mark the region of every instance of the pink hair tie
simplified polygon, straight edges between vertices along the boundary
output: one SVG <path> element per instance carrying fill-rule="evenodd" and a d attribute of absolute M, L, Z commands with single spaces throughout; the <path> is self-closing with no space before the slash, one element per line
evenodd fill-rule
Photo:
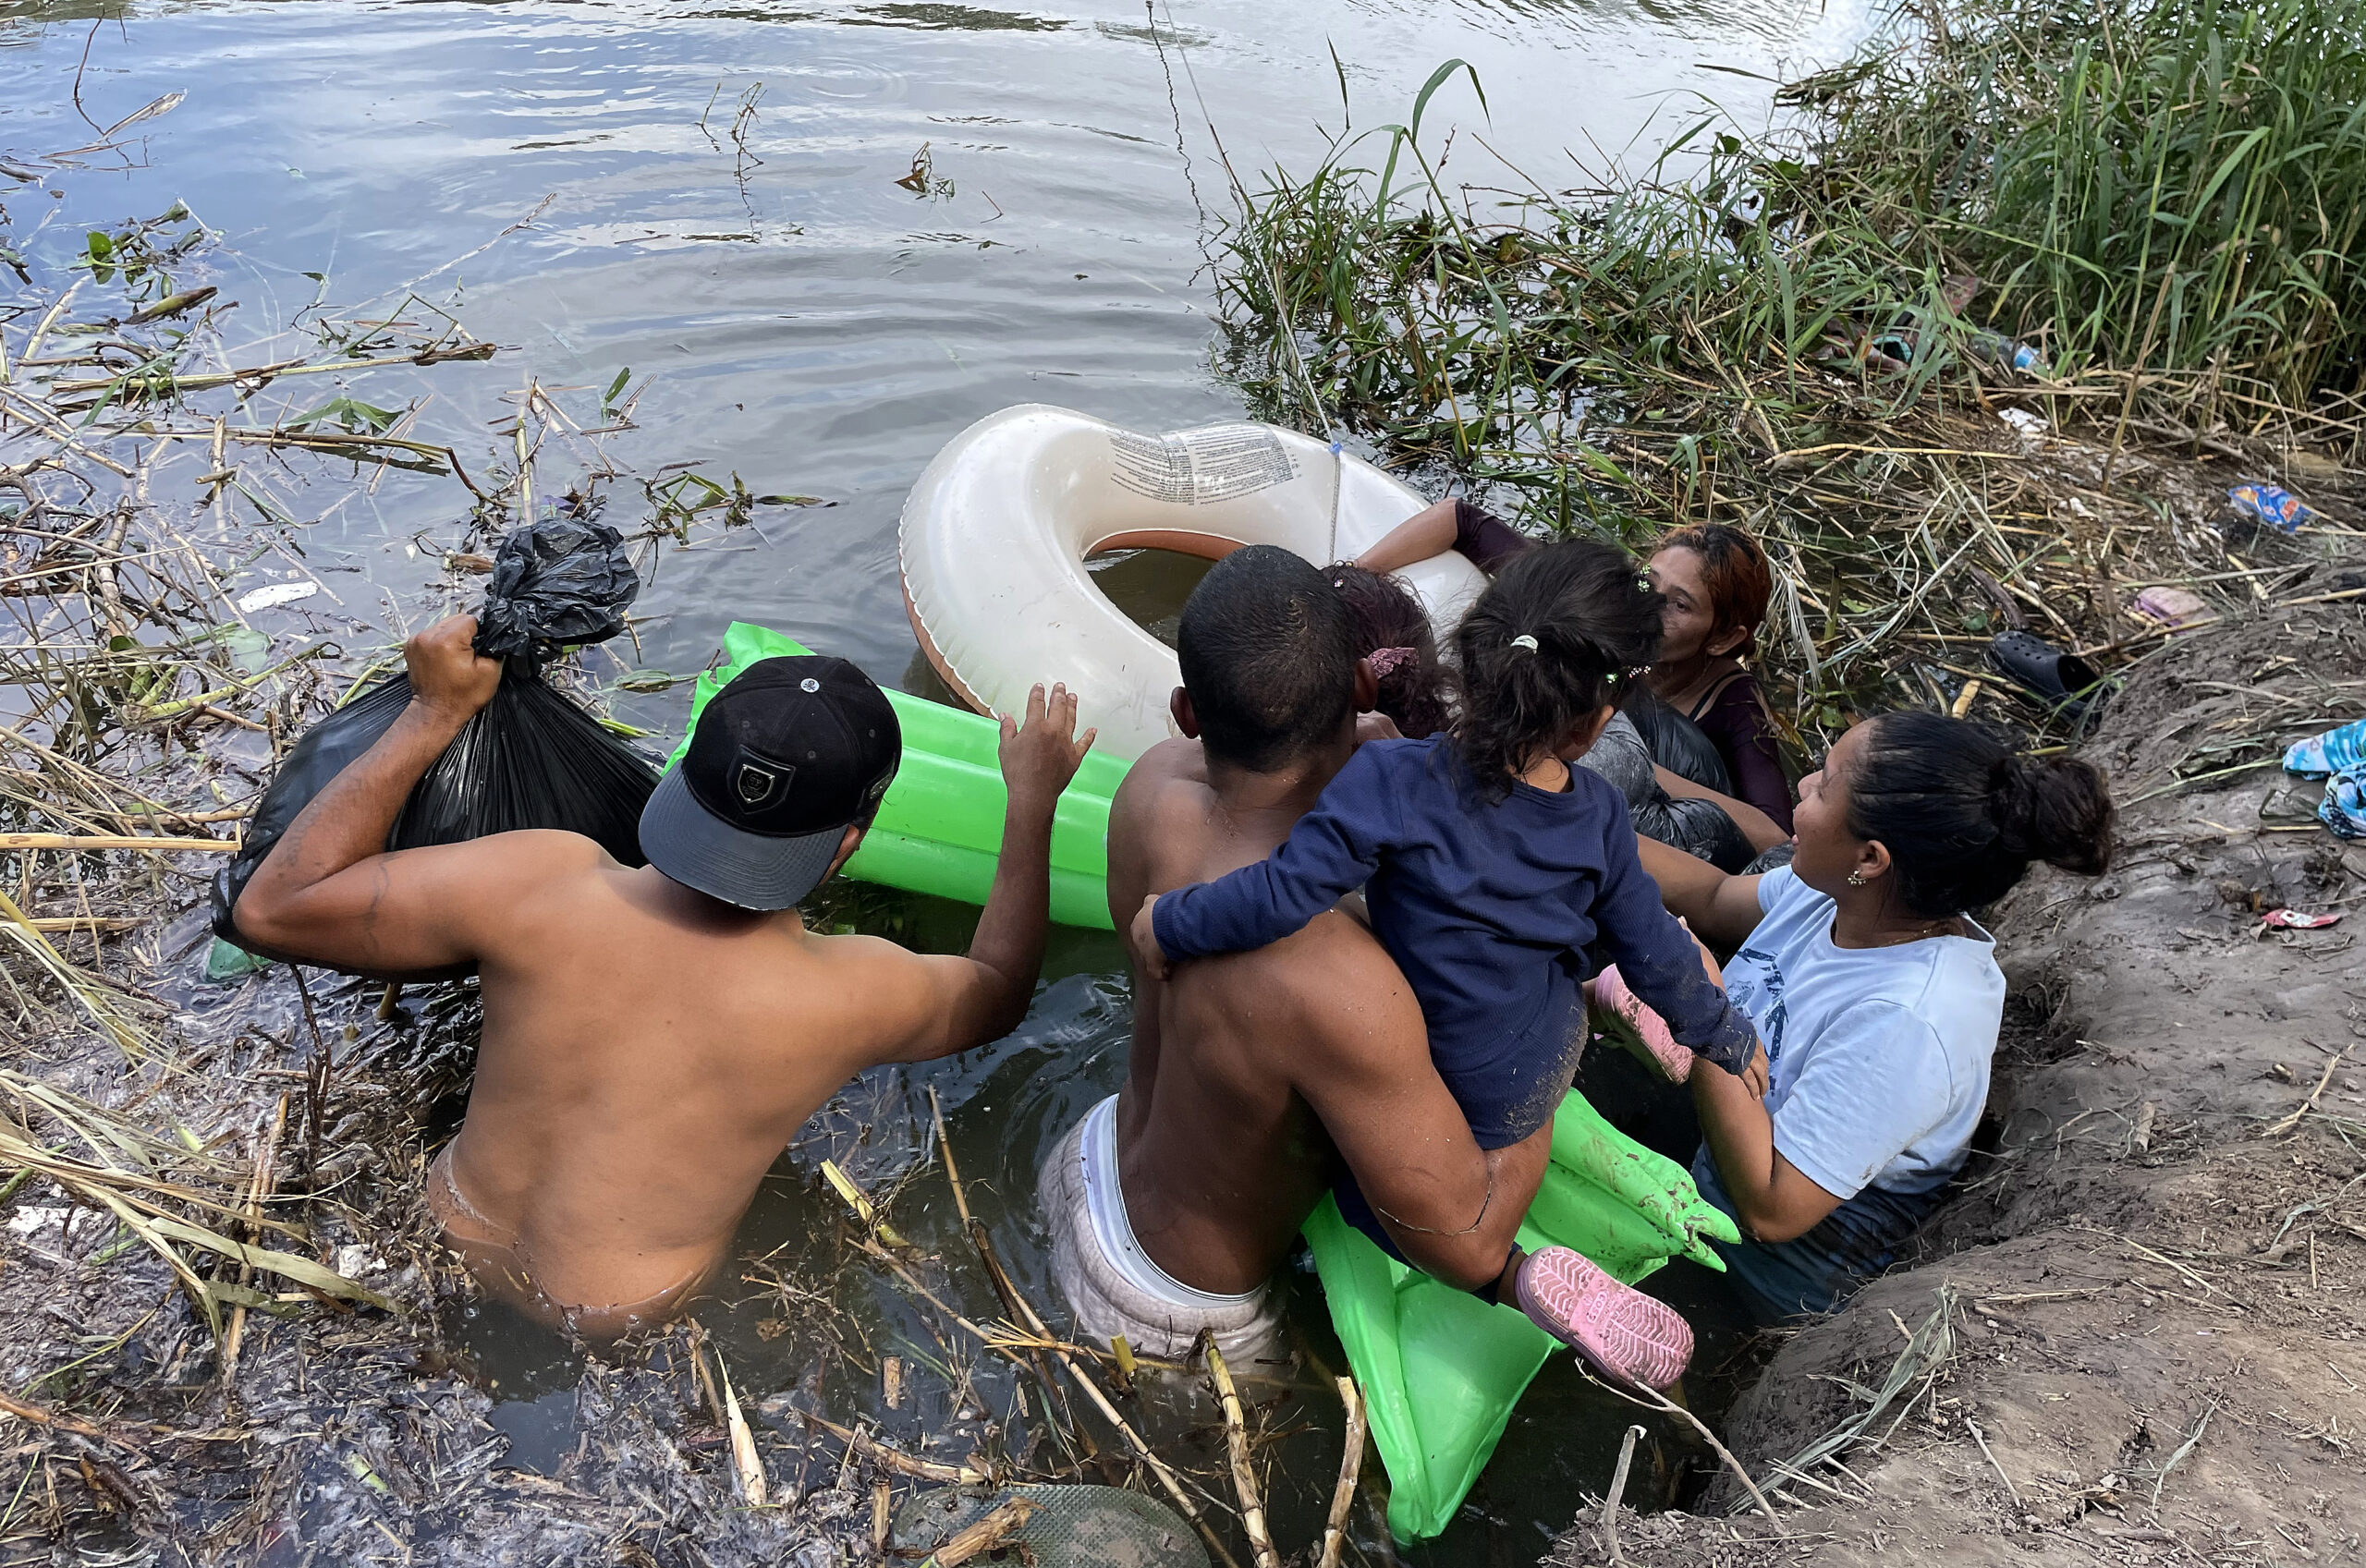
<path fill-rule="evenodd" d="M 1375 676 L 1384 679 L 1398 669 L 1411 663 L 1417 659 L 1418 651 L 1415 648 L 1400 646 L 1376 649 L 1367 657 Z"/>

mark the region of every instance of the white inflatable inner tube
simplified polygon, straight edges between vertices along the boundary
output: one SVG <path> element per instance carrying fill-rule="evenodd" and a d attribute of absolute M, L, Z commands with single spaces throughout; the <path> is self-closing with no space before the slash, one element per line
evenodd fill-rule
<path fill-rule="evenodd" d="M 1106 599 L 1084 563 L 1097 553 L 1146 546 L 1216 560 L 1247 544 L 1275 544 L 1320 565 L 1356 556 L 1424 506 L 1424 497 L 1376 468 L 1300 433 L 1253 422 L 1215 425 L 1163 435 L 1141 435 L 1062 407 L 1025 404 L 976 422 L 939 452 L 912 488 L 901 514 L 899 555 L 908 610 L 923 652 L 956 694 L 984 713 L 1021 711 L 1031 686 L 1064 680 L 1079 697 L 1079 724 L 1099 727 L 1098 748 L 1128 760 L 1173 734 L 1168 700 L 1180 677 L 1176 653 Z M 1397 573 L 1421 602 L 1442 639 L 1486 584 L 1481 572 L 1451 552 Z"/>

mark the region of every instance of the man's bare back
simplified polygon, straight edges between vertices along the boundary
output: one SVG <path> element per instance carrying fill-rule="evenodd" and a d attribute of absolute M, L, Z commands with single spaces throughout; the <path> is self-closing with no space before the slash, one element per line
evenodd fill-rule
<path fill-rule="evenodd" d="M 1112 803 L 1107 885 L 1114 925 L 1132 932 L 1137 1030 L 1128 1080 L 1116 1103 L 1098 1106 L 1057 1145 L 1038 1183 L 1054 1242 L 1054 1270 L 1084 1332 L 1129 1335 L 1169 1355 L 1211 1331 L 1228 1355 L 1269 1343 L 1276 1316 L 1266 1282 L 1325 1187 L 1348 1175 L 1370 1209 L 1369 1233 L 1419 1270 L 1522 1312 L 1610 1376 L 1659 1387 L 1676 1380 L 1692 1349 L 1683 1319 L 1565 1246 L 1526 1254 L 1514 1241 L 1551 1157 L 1551 1120 L 1520 1143 L 1483 1153 L 1432 1059 L 1420 1006 L 1395 964 L 1351 917 L 1328 909 L 1280 942 L 1168 972 L 1146 918 L 1155 893 L 1227 874 L 1274 851 L 1348 761 L 1378 685 L 1341 600 L 1323 573 L 1283 550 L 1250 546 L 1219 561 L 1183 606 L 1176 646 L 1184 681 L 1171 706 L 1180 740 L 1145 753 Z"/>
<path fill-rule="evenodd" d="M 1483 1163 L 1461 1117 L 1430 1067 L 1421 1011 L 1393 962 L 1354 918 L 1334 911 L 1289 939 L 1258 951 L 1186 966 L 1168 982 L 1138 981 L 1134 1050 L 1118 1109 L 1118 1159 L 1127 1207 L 1142 1246 L 1175 1278 L 1202 1290 L 1238 1293 L 1264 1282 L 1287 1255 L 1298 1228 L 1338 1174 L 1343 1152 L 1397 1199 L 1383 1206 L 1433 1230 L 1460 1229 L 1484 1203 Z M 1234 777 L 1218 792 L 1197 741 L 1169 741 L 1138 761 L 1112 807 L 1109 890 L 1113 916 L 1128 918 L 1146 894 L 1208 879 L 1265 857 L 1311 803 L 1335 765 L 1321 757 L 1282 777 Z M 1475 1277 L 1492 1278 L 1506 1251 L 1498 1246 Z"/>
<path fill-rule="evenodd" d="M 481 976 L 486 1022 L 467 1120 L 429 1192 L 451 1236 L 488 1286 L 532 1314 L 600 1336 L 676 1309 L 721 1260 L 762 1175 L 803 1122 L 857 1072 L 884 1062 L 926 1060 L 1000 1038 L 1022 1018 L 1040 964 L 1047 917 L 1050 813 L 1092 737 L 1072 743 L 1074 701 L 1058 689 L 1033 701 L 1023 727 L 1006 721 L 1002 760 L 1010 804 L 998 877 L 969 957 L 918 956 L 880 939 L 810 933 L 795 910 L 737 909 L 650 868 L 625 869 L 577 834 L 519 832 L 444 848 L 379 852 L 409 786 L 491 693 L 499 668 L 470 653 L 472 623 L 458 617 L 420 635 L 407 650 L 415 694 L 411 711 L 302 814 L 250 881 L 236 912 L 242 935 L 286 956 L 367 972 L 412 974 L 472 965 Z M 830 869 L 853 852 L 862 828 L 851 825 Z"/>
<path fill-rule="evenodd" d="M 558 1304 L 610 1306 L 647 1300 L 702 1276 L 720 1259 L 762 1177 L 804 1122 L 853 1076 L 882 1061 L 923 1059 L 961 1045 L 930 1034 L 917 1001 L 936 993 L 911 972 L 928 963 L 884 941 L 811 934 L 794 911 L 756 918 L 725 911 L 647 869 L 624 869 L 574 835 L 535 835 L 546 843 L 497 846 L 512 862 L 511 936 L 494 935 L 478 954 L 486 1022 L 466 1124 L 451 1150 L 450 1178 L 472 1206 L 513 1227 L 543 1292 Z"/>

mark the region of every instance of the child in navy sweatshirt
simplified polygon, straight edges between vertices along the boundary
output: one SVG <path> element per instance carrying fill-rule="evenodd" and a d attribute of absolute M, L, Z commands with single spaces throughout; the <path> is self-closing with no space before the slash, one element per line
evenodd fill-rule
<path fill-rule="evenodd" d="M 1483 1149 L 1518 1144 L 1549 1122 L 1570 1084 L 1585 1035 L 1582 994 L 1590 952 L 1602 951 L 1685 1047 L 1738 1076 L 1752 1060 L 1756 1033 L 1705 972 L 1698 949 L 1641 869 L 1624 797 L 1593 772 L 1567 765 L 1598 736 L 1623 683 L 1636 677 L 1656 650 L 1660 600 L 1623 552 L 1592 541 L 1565 541 L 1515 558 L 1456 631 L 1463 687 L 1462 707 L 1448 736 L 1363 744 L 1273 857 L 1217 880 L 1146 900 L 1131 937 L 1153 976 L 1170 961 L 1252 949 L 1286 937 L 1361 885 L 1374 935 L 1397 964 L 1423 1008 L 1434 1064 Z M 1690 1330 L 1669 1308 L 1615 1282 L 1570 1248 L 1550 1247 L 1518 1265 L 1517 1304 L 1604 1371 L 1659 1388 L 1674 1381 L 1690 1355 Z M 1360 1194 L 1342 1187 L 1341 1212 L 1388 1246 Z"/>

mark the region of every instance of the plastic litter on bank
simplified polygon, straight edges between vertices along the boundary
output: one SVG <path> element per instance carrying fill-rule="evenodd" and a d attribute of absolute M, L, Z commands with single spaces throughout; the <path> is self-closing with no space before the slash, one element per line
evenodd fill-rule
<path fill-rule="evenodd" d="M 240 595 L 235 603 L 241 614 L 250 614 L 296 602 L 313 597 L 320 591 L 318 585 L 311 582 L 286 582 L 263 585 Z"/>
<path fill-rule="evenodd" d="M 2227 493 L 2229 506 L 2238 517 L 2250 518 L 2288 534 L 2295 532 L 2320 516 L 2296 496 L 2279 487 L 2259 481 L 2232 486 Z"/>
<path fill-rule="evenodd" d="M 2036 347 L 1994 333 L 1978 333 L 1970 339 L 1969 346 L 1974 357 L 1990 363 L 2024 373 L 2044 375 L 2050 368 L 2043 353 Z"/>
<path fill-rule="evenodd" d="M 2199 595 L 2188 590 L 2173 587 L 2161 586 L 2145 589 L 2135 597 L 2129 607 L 2146 619 L 2174 630 L 2183 628 L 2208 618 L 2208 603 Z"/>

